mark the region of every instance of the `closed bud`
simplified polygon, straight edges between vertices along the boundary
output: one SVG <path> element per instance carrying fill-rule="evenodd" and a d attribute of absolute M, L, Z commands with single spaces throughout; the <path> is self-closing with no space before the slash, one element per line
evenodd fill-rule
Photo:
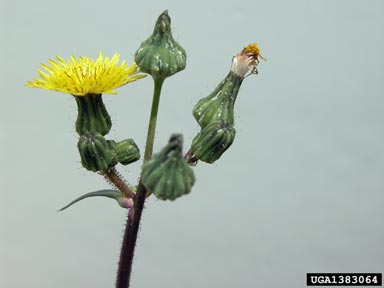
<path fill-rule="evenodd" d="M 102 100 L 102 94 L 88 94 L 83 96 L 75 97 L 77 103 L 78 109 L 78 116 L 76 122 L 76 130 L 79 135 L 82 135 L 88 133 L 99 133 L 102 135 L 108 134 L 112 126 L 111 119 L 108 113 Z"/>
<path fill-rule="evenodd" d="M 212 163 L 219 159 L 224 152 L 230 147 L 234 140 L 236 132 L 233 126 L 224 122 L 223 120 L 219 120 L 211 123 L 201 130 L 192 141 L 191 149 L 191 153 L 193 157 L 198 159 L 204 162 Z"/>
<path fill-rule="evenodd" d="M 179 197 L 190 192 L 195 181 L 195 177 L 193 171 L 184 158 L 182 152 L 182 135 L 178 134 L 174 134 L 170 139 L 168 144 L 160 153 L 156 154 L 153 158 L 143 165 L 141 179 L 144 186 L 158 198 L 164 200 L 174 200 Z"/>
<path fill-rule="evenodd" d="M 199 125 L 203 128 L 212 122 L 219 120 L 223 120 L 224 122 L 234 126 L 234 106 L 243 78 L 231 71 L 226 77 L 216 88 L 213 92 L 206 97 L 199 100 L 195 106 L 193 110 L 193 114 Z"/>
<path fill-rule="evenodd" d="M 100 133 L 87 133 L 80 136 L 78 144 L 78 148 L 81 158 L 81 162 L 83 167 L 90 171 L 96 172 L 98 171 L 100 172 L 105 171 L 116 164 L 112 159 L 111 155 L 111 151 L 107 141 Z"/>
<path fill-rule="evenodd" d="M 118 162 L 123 165 L 127 165 L 136 161 L 140 159 L 140 152 L 138 147 L 134 141 L 133 139 L 128 139 L 118 142 L 116 142 L 112 140 L 108 141 L 111 151 L 113 161 Z"/>
<path fill-rule="evenodd" d="M 140 47 L 135 54 L 135 61 L 141 71 L 150 74 L 155 79 L 162 80 L 182 70 L 186 67 L 186 52 L 173 38 L 170 25 L 171 21 L 167 11 L 164 11 L 158 18 L 152 35 L 142 43 Z"/>

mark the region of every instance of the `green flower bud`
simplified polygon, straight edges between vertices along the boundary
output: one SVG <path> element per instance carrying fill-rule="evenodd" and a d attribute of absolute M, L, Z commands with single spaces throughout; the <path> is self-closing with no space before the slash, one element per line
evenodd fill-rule
<path fill-rule="evenodd" d="M 110 116 L 109 115 L 102 100 L 102 94 L 86 94 L 88 95 L 74 97 L 77 103 L 78 109 L 78 116 L 76 122 L 76 130 L 79 135 L 82 135 L 88 133 L 100 133 L 101 135 L 105 135 L 109 132 L 112 125 Z"/>
<path fill-rule="evenodd" d="M 234 107 L 235 101 L 239 91 L 243 78 L 237 74 L 231 71 L 226 77 L 216 88 L 213 92 L 206 97 L 199 100 L 195 106 L 193 110 L 193 115 L 201 127 L 203 128 L 212 122 L 219 120 L 223 120 L 224 122 L 234 126 Z"/>
<path fill-rule="evenodd" d="M 113 161 L 118 162 L 123 165 L 127 165 L 136 161 L 140 159 L 140 152 L 138 147 L 134 141 L 133 139 L 128 139 L 118 142 L 116 142 L 112 140 L 108 141 L 111 151 Z"/>
<path fill-rule="evenodd" d="M 191 153 L 193 157 L 198 159 L 204 162 L 212 163 L 219 159 L 224 152 L 230 147 L 234 140 L 236 132 L 233 126 L 229 124 L 227 124 L 222 120 L 210 123 L 198 133 L 194 139 L 193 139 L 191 147 Z"/>
<path fill-rule="evenodd" d="M 142 43 L 140 47 L 135 54 L 135 61 L 141 71 L 150 74 L 155 79 L 162 80 L 182 70 L 186 67 L 186 51 L 173 39 L 170 25 L 171 21 L 167 11 L 164 11 L 158 18 L 152 35 Z"/>
<path fill-rule="evenodd" d="M 106 171 L 110 167 L 114 166 L 115 164 L 111 157 L 111 151 L 107 141 L 100 133 L 89 133 L 81 135 L 78 144 L 78 148 L 81 158 L 81 162 L 83 167 L 90 171 L 96 172 L 99 171 Z"/>
<path fill-rule="evenodd" d="M 168 144 L 161 152 L 157 154 L 150 160 L 143 165 L 141 179 L 144 186 L 158 198 L 164 200 L 174 200 L 179 197 L 190 192 L 195 181 L 195 177 L 193 171 L 184 158 L 182 152 L 182 135 L 178 134 L 174 134 L 170 139 Z"/>

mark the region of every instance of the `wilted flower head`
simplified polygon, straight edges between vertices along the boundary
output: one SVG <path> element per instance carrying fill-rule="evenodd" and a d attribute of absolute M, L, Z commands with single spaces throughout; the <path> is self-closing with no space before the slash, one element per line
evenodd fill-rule
<path fill-rule="evenodd" d="M 265 61 L 267 60 L 260 54 L 260 49 L 256 43 L 252 43 L 244 47 L 244 48 L 241 52 L 234 55 L 232 62 L 231 71 L 232 71 L 243 78 L 251 74 L 258 74 L 257 67 L 259 63 L 259 58 Z"/>
<path fill-rule="evenodd" d="M 146 76 L 141 74 L 136 64 L 128 66 L 125 61 L 119 64 L 120 55 L 116 53 L 110 58 L 105 57 L 101 51 L 96 60 L 86 57 L 78 57 L 72 56 L 70 60 L 65 61 L 60 56 L 56 56 L 56 61 L 52 59 L 48 60 L 49 65 L 43 64 L 40 65 L 47 71 L 37 70 L 41 79 L 37 78 L 26 83 L 26 86 L 33 88 L 41 88 L 71 94 L 75 96 L 82 96 L 90 94 L 116 94 L 115 89 L 129 83 L 137 80 Z"/>

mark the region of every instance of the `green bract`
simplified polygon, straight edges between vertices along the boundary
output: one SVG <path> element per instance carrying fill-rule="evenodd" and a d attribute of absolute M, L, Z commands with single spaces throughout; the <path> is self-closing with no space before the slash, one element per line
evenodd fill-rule
<path fill-rule="evenodd" d="M 146 40 L 142 44 L 135 54 L 135 61 L 141 71 L 150 74 L 155 79 L 162 80 L 182 70 L 186 67 L 186 51 L 173 39 L 170 25 L 171 21 L 167 11 L 164 11 L 158 18 L 157 22 L 156 22 L 153 34 Z"/>
<path fill-rule="evenodd" d="M 234 126 L 234 106 L 237 95 L 242 82 L 242 78 L 238 75 L 231 71 L 226 77 L 215 89 L 213 92 L 206 97 L 199 100 L 199 101 L 195 106 L 193 110 L 193 114 L 199 125 L 203 128 L 212 122 L 219 120 L 223 120 L 224 122 Z"/>
<path fill-rule="evenodd" d="M 161 152 L 157 154 L 149 161 L 143 165 L 141 178 L 144 186 L 158 198 L 164 200 L 174 200 L 179 197 L 190 192 L 195 181 L 195 177 L 193 171 L 186 162 L 182 154 L 182 136 L 178 134 L 174 134 L 170 139 L 168 144 Z"/>
<path fill-rule="evenodd" d="M 225 123 L 222 119 L 211 123 L 201 130 L 192 141 L 191 152 L 196 158 L 204 162 L 212 163 L 219 159 L 224 152 L 230 147 L 234 140 L 236 132 L 234 127 L 232 125 Z"/>
<path fill-rule="evenodd" d="M 76 122 L 76 130 L 79 135 L 82 135 L 86 133 L 92 133 L 96 132 L 102 135 L 106 135 L 110 130 L 112 125 L 110 116 L 109 115 L 102 100 L 102 94 L 89 94 L 84 96 L 78 96 L 74 97 L 76 100 L 78 108 L 78 116 Z"/>

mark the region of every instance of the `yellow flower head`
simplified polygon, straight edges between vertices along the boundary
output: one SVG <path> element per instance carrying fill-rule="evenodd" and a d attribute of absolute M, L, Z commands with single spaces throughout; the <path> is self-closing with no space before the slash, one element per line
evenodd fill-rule
<path fill-rule="evenodd" d="M 78 57 L 72 56 L 70 60 L 64 61 L 60 56 L 56 56 L 57 61 L 51 59 L 48 61 L 49 65 L 41 64 L 41 66 L 47 71 L 37 70 L 41 79 L 37 78 L 26 83 L 26 87 L 40 88 L 62 92 L 78 96 L 82 96 L 90 94 L 117 94 L 114 89 L 147 76 L 139 73 L 138 65 L 134 64 L 128 67 L 125 61 L 118 65 L 120 55 L 116 53 L 111 58 L 105 57 L 101 51 L 96 60 L 86 57 Z"/>

